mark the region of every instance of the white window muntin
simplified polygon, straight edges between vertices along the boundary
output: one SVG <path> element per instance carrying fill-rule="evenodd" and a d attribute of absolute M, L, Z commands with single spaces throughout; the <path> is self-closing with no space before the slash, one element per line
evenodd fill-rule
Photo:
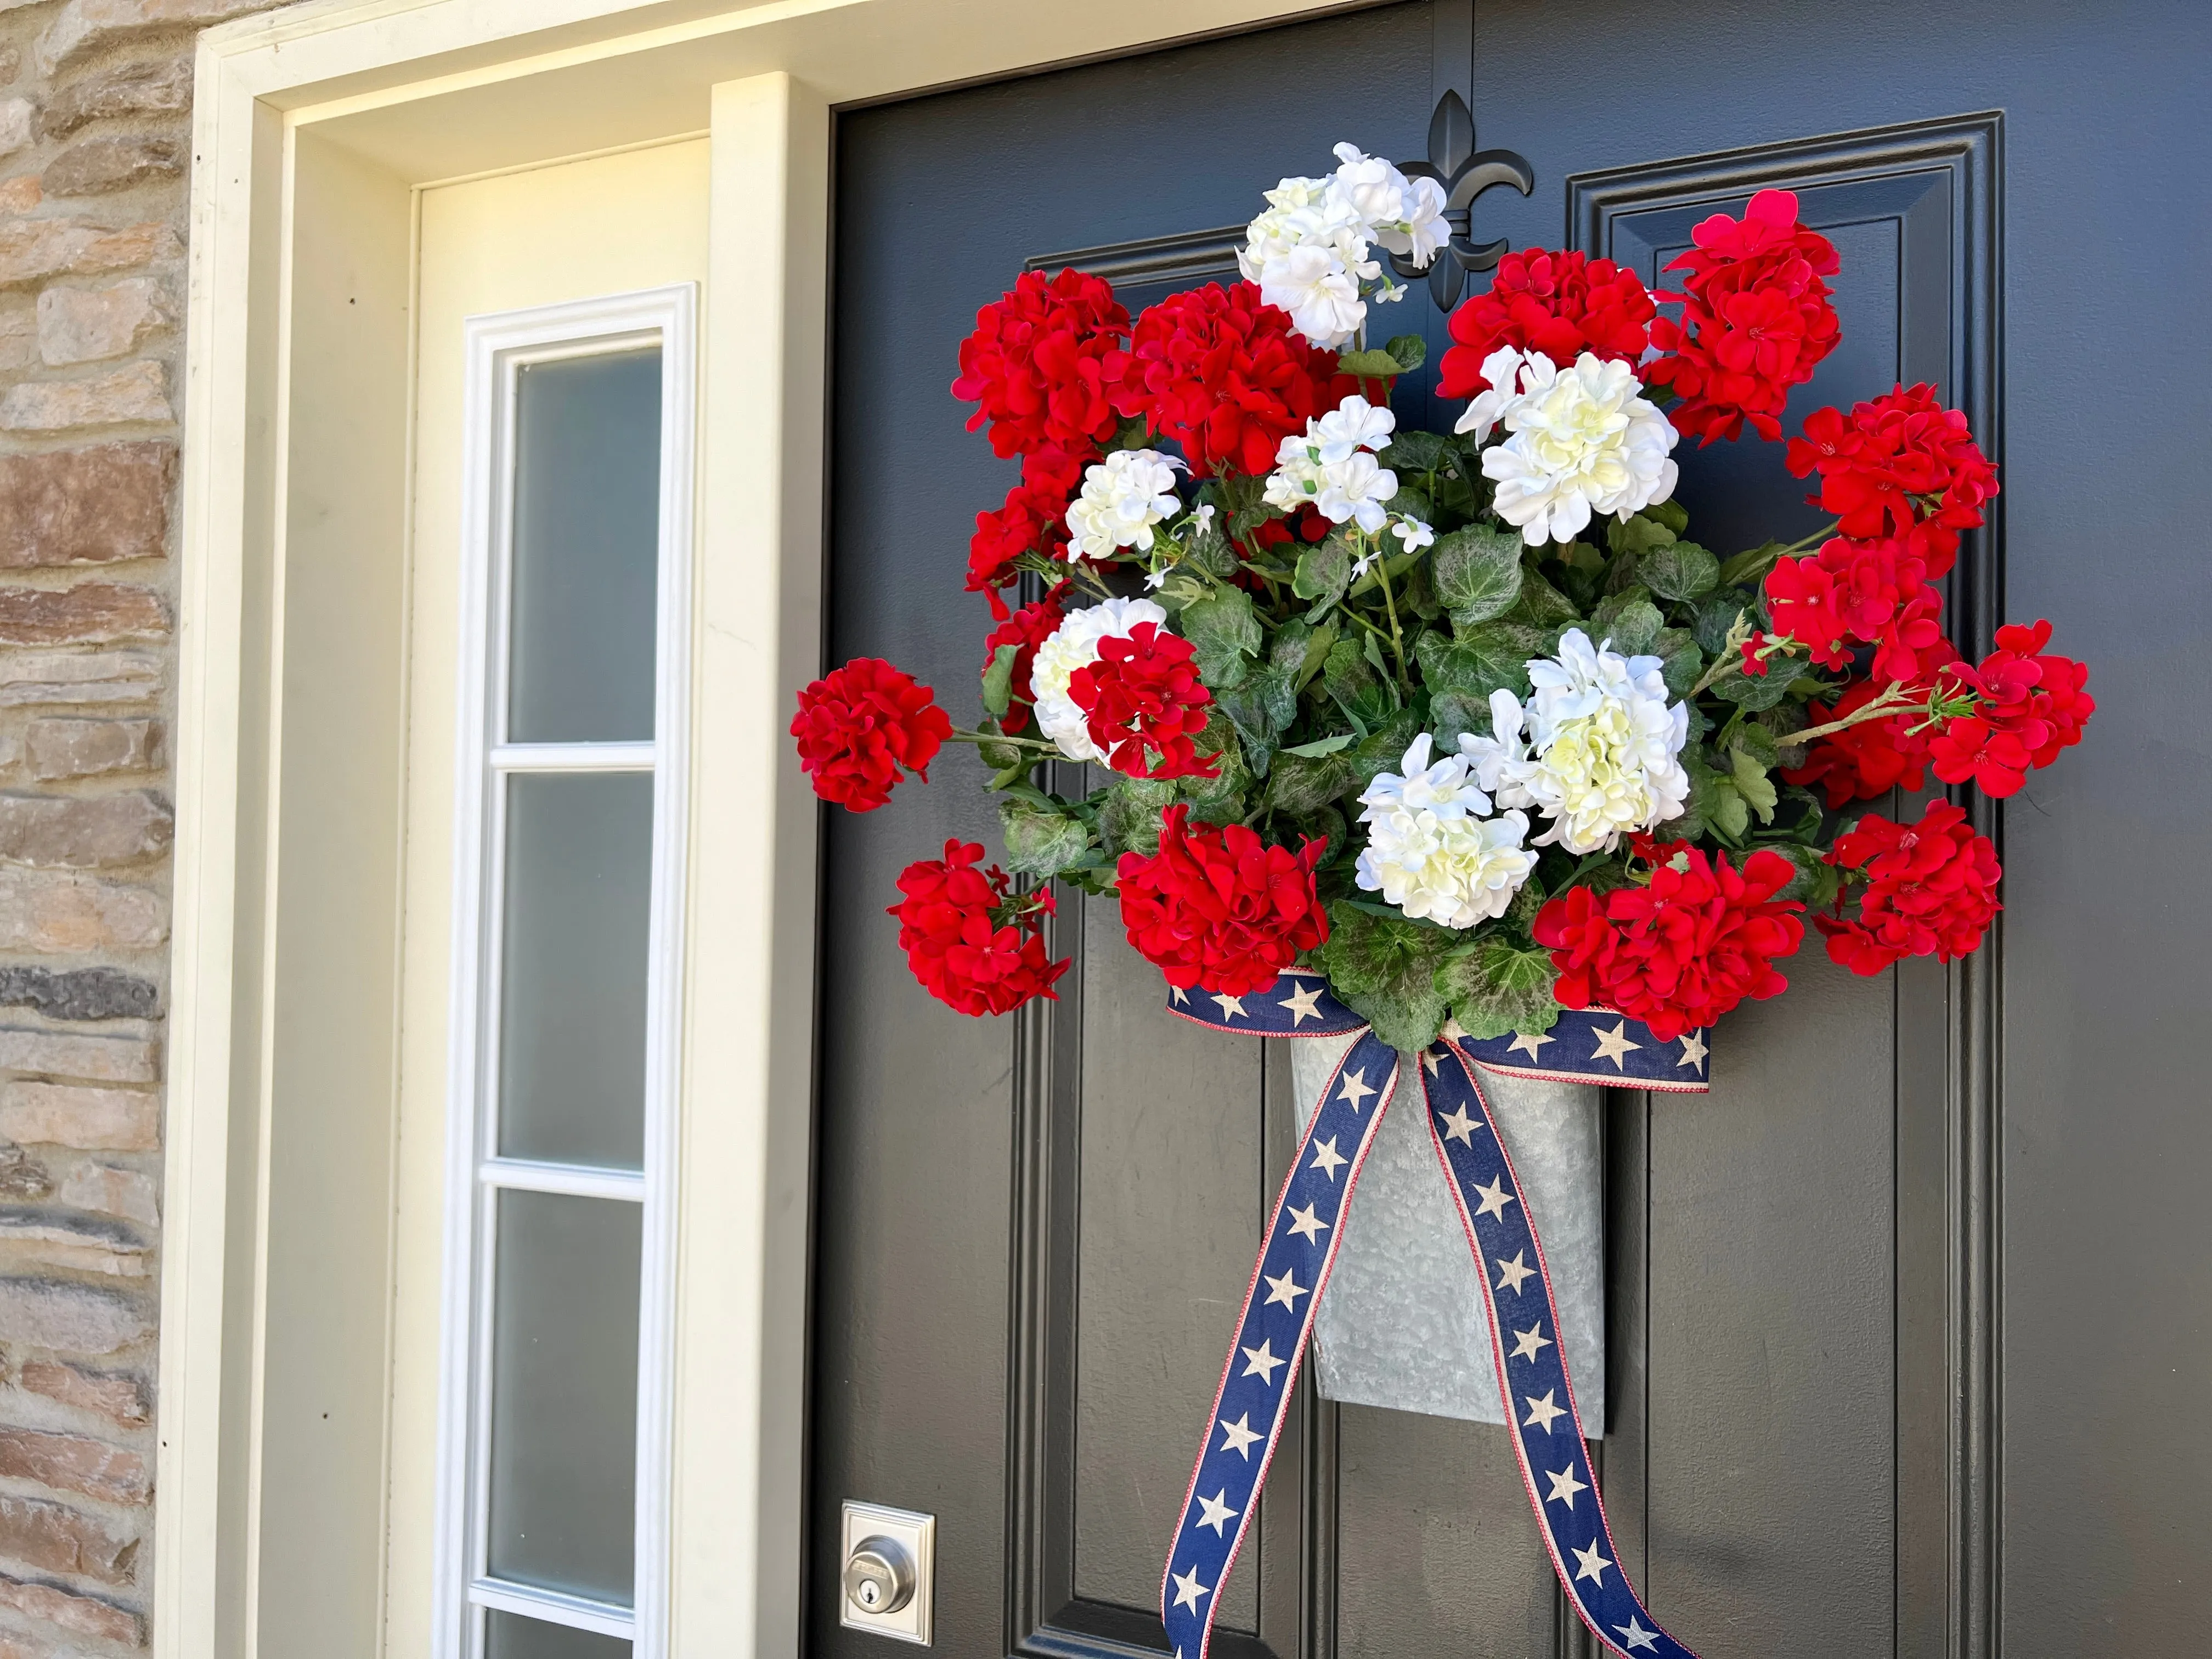
<path fill-rule="evenodd" d="M 471 319 L 466 325 L 456 842 L 436 1577 L 436 1659 L 482 1659 L 486 1611 L 498 1610 L 632 1641 L 635 1659 L 659 1659 L 665 1648 L 678 1073 L 689 702 L 696 285 L 687 284 Z M 634 1599 L 629 1608 L 489 1577 L 494 1211 L 501 1191 L 539 1192 L 637 1203 L 641 1209 Z M 497 1156 L 498 1029 L 507 781 L 518 774 L 650 773 L 653 800 L 641 1165 L 635 1170 L 541 1162 Z M 509 743 L 507 738 L 518 403 L 521 370 L 532 365 L 633 350 L 658 346 L 661 380 L 653 737 L 645 742 Z"/>

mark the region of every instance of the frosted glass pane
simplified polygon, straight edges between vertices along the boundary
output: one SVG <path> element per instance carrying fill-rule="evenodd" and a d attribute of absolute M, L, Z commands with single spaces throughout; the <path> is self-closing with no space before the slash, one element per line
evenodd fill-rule
<path fill-rule="evenodd" d="M 657 348 L 529 365 L 519 372 L 507 739 L 514 742 L 649 739 L 653 735 L 660 442 L 661 353 Z"/>
<path fill-rule="evenodd" d="M 489 1614 L 487 1659 L 630 1659 L 633 1645 L 626 1639 L 568 1628 L 495 1610 Z"/>
<path fill-rule="evenodd" d="M 489 1568 L 494 1577 L 629 1606 L 633 1594 L 636 1413 L 642 1206 L 618 1200 L 507 1190 L 497 1199 L 489 1468 Z"/>
<path fill-rule="evenodd" d="M 525 774 L 509 775 L 501 1021 L 498 1146 L 503 1156 L 631 1169 L 641 1166 L 645 1025 L 653 806 L 650 774 Z"/>

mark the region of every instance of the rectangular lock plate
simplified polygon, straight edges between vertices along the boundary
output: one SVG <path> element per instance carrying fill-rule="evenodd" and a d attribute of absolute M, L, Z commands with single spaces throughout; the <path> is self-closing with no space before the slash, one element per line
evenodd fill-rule
<path fill-rule="evenodd" d="M 930 1516 L 848 1500 L 842 1504 L 838 1579 L 835 1589 L 840 1600 L 841 1625 L 924 1646 L 932 1645 L 935 1519 Z M 872 1540 L 886 1540 L 890 1549 L 872 1552 L 896 1569 L 902 1567 L 911 1574 L 911 1594 L 896 1605 L 872 1611 L 860 1597 L 882 1594 L 883 1579 L 864 1565 L 855 1575 L 855 1559 Z"/>

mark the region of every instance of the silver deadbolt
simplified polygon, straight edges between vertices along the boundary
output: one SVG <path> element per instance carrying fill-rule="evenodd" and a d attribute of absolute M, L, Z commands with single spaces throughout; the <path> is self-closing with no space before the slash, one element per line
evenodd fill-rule
<path fill-rule="evenodd" d="M 915 1583 L 915 1565 L 907 1548 L 896 1540 L 878 1534 L 862 1540 L 847 1563 L 842 1578 L 846 1595 L 856 1608 L 868 1614 L 886 1614 L 902 1610 L 912 1598 Z"/>
<path fill-rule="evenodd" d="M 932 1590 L 935 1522 L 933 1516 L 848 1500 L 842 1507 L 841 1549 L 842 1565 L 838 1583 L 841 1625 L 926 1646 L 932 1643 Z"/>

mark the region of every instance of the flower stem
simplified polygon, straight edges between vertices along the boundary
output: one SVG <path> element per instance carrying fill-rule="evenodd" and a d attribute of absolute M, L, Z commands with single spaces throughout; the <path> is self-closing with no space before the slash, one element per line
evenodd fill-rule
<path fill-rule="evenodd" d="M 1805 551 L 1831 538 L 1840 529 L 1840 520 L 1837 520 L 1795 543 L 1778 550 L 1774 556 L 1778 558 Z"/>
<path fill-rule="evenodd" d="M 1390 624 L 1389 639 L 1401 687 L 1410 695 L 1412 687 L 1403 653 L 1402 635 L 1389 577 L 1388 556 L 1380 546 L 1378 538 L 1376 554 L 1376 567 Z"/>
<path fill-rule="evenodd" d="M 948 741 L 977 744 L 1002 744 L 1055 755 L 1059 752 L 1056 745 L 1049 742 L 1022 738 L 1002 733 L 988 733 L 957 728 L 949 734 Z"/>
<path fill-rule="evenodd" d="M 1816 726 L 1789 733 L 1778 740 L 1786 746 L 1799 747 L 1817 738 L 1839 732 L 1858 724 L 1896 715 L 1918 706 L 1913 688 L 1905 682 L 1896 681 L 1868 704 L 1847 716 Z"/>

